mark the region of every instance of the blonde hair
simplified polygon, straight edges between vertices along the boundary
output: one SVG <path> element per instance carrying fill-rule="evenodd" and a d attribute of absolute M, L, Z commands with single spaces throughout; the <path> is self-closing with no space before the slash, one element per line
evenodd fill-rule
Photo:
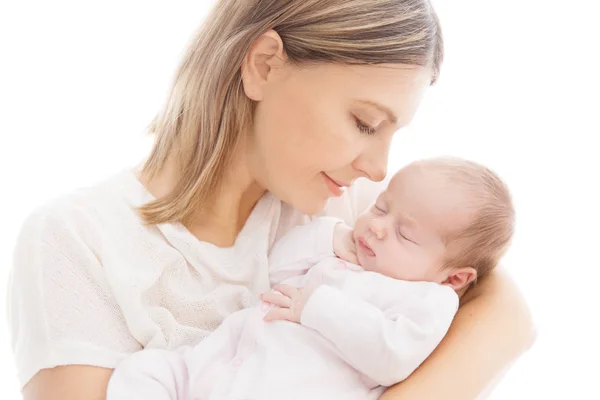
<path fill-rule="evenodd" d="M 140 214 L 147 224 L 184 221 L 196 210 L 203 209 L 212 194 L 216 191 L 242 134 L 253 122 L 254 104 L 244 93 L 240 70 L 244 58 L 254 42 L 266 31 L 273 29 L 281 36 L 289 62 L 296 64 L 310 63 L 371 64 L 394 63 L 429 67 L 432 71 L 432 84 L 437 80 L 443 57 L 443 41 L 438 19 L 428 0 L 220 0 L 191 40 L 175 75 L 168 101 L 149 126 L 150 132 L 156 135 L 154 146 L 141 171 L 151 180 L 161 171 L 168 160 L 172 160 L 178 176 L 173 190 L 167 195 L 140 207 Z"/>
<path fill-rule="evenodd" d="M 442 175 L 449 184 L 454 185 L 460 190 L 466 190 L 468 194 L 468 203 L 463 206 L 470 214 L 469 222 L 460 229 L 450 233 L 445 239 L 446 245 L 449 250 L 448 255 L 444 268 L 459 267 L 473 267 L 477 272 L 477 278 L 483 277 L 496 267 L 508 248 L 513 237 L 515 222 L 515 213 L 512 199 L 508 187 L 492 170 L 478 163 L 458 158 L 445 157 L 428 160 L 421 162 L 422 167 Z"/>

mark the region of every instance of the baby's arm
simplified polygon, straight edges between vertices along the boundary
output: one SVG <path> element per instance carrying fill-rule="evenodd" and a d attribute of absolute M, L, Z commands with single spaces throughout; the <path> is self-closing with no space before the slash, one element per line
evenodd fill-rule
<path fill-rule="evenodd" d="M 279 240 L 275 244 L 269 255 L 269 261 L 270 281 L 272 286 L 293 276 L 304 275 L 306 271 L 320 260 L 325 257 L 334 255 L 333 242 L 333 238 L 336 225 L 342 222 L 340 220 L 327 217 L 320 217 L 312 220 L 310 223 L 294 227 Z"/>
<path fill-rule="evenodd" d="M 410 282 L 394 280 L 374 273 L 356 275 L 363 282 L 356 282 L 369 288 L 369 294 L 365 296 L 352 295 L 326 285 L 317 288 L 308 301 L 301 315 L 301 323 L 317 331 L 334 344 L 344 359 L 352 366 L 378 384 L 384 386 L 390 386 L 407 378 L 428 356 L 436 347 L 447 332 L 458 306 L 458 297 L 451 288 L 427 282 Z"/>
<path fill-rule="evenodd" d="M 114 371 L 107 389 L 107 400 L 176 400 L 189 398 L 189 382 L 187 366 L 182 355 L 176 352 L 159 349 L 149 349 L 140 351 L 130 356 L 120 363 Z"/>
<path fill-rule="evenodd" d="M 232 346 L 236 347 L 241 331 L 247 323 L 248 310 L 242 310 L 229 315 L 213 333 L 194 346 L 182 347 L 176 350 L 146 349 L 131 355 L 118 365 L 114 371 L 107 389 L 107 400 L 187 400 L 193 398 L 207 398 L 211 392 L 215 377 L 219 375 L 220 368 L 229 362 Z"/>

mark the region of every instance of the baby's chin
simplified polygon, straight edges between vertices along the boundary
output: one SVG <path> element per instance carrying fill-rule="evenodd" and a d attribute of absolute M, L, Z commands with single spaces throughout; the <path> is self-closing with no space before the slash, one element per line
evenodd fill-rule
<path fill-rule="evenodd" d="M 376 263 L 372 262 L 375 260 L 371 259 L 367 259 L 369 258 L 363 254 L 359 252 L 357 255 L 357 259 L 358 263 L 357 264 L 363 269 L 367 271 L 376 272 Z"/>
<path fill-rule="evenodd" d="M 372 266 L 366 265 L 361 265 L 361 267 L 364 271 L 375 272 L 379 272 L 376 269 L 371 267 Z"/>

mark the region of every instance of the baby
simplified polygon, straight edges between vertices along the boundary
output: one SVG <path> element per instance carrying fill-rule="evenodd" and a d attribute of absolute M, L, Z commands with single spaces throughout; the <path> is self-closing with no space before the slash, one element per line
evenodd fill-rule
<path fill-rule="evenodd" d="M 494 268 L 509 244 L 513 230 L 514 213 L 508 189 L 497 176 L 483 166 L 464 160 L 448 158 L 416 162 L 398 172 L 372 207 L 359 217 L 353 230 L 334 218 L 316 218 L 310 223 L 293 229 L 275 244 L 269 257 L 270 278 L 274 291 L 261 295 L 263 302 L 256 307 L 239 311 L 229 316 L 215 332 L 198 345 L 178 351 L 146 350 L 134 354 L 117 367 L 109 383 L 107 399 L 219 399 L 377 399 L 386 387 L 406 379 L 433 351 L 445 335 L 457 310 L 460 296 L 471 284 Z"/>

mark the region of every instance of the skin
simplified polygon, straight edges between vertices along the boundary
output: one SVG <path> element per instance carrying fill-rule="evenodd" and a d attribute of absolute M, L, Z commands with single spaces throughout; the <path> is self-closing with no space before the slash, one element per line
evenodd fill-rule
<path fill-rule="evenodd" d="M 353 234 L 358 262 L 366 270 L 377 272 L 392 278 L 413 281 L 428 281 L 450 286 L 458 292 L 475 279 L 476 271 L 471 267 L 441 268 L 450 255 L 444 239 L 454 232 L 465 227 L 469 222 L 469 215 L 461 205 L 465 203 L 468 192 L 450 188 L 440 175 L 425 174 L 418 166 L 410 165 L 400 171 L 392 178 L 388 187 L 377 199 L 374 205 L 357 219 Z"/>
<path fill-rule="evenodd" d="M 279 55 L 266 62 L 272 69 L 257 67 L 259 56 L 242 68 L 246 91 L 258 104 L 248 152 L 254 155 L 249 164 L 251 175 L 261 187 L 267 188 L 282 200 L 309 214 L 320 212 L 332 194 L 326 183 L 325 175 L 347 187 L 358 178 L 365 177 L 374 181 L 381 181 L 386 175 L 388 151 L 393 134 L 411 121 L 431 78 L 428 69 L 403 65 L 355 66 L 323 65 L 296 67 L 283 64 L 280 58 L 285 58 L 279 39 L 267 36 L 259 44 Z M 378 104 L 394 113 L 392 117 L 370 102 Z"/>
<path fill-rule="evenodd" d="M 221 246 L 231 246 L 257 201 L 266 189 L 303 212 L 313 213 L 322 209 L 334 193 L 325 175 L 341 184 L 350 184 L 360 176 L 379 182 L 386 174 L 387 156 L 393 134 L 410 122 L 429 84 L 430 74 L 425 68 L 405 65 L 353 66 L 322 65 L 299 68 L 288 64 L 281 39 L 274 31 L 269 31 L 257 40 L 245 59 L 242 74 L 246 94 L 257 103 L 255 126 L 245 133 L 244 145 L 237 153 L 208 214 L 197 213 L 187 227 L 199 239 Z M 527 307 L 515 287 L 505 275 L 492 274 L 478 284 L 478 290 L 469 291 L 449 333 L 437 350 L 415 373 L 400 385 L 387 391 L 381 399 L 473 399 L 513 360 L 530 345 L 533 330 Z M 112 370 L 88 366 L 65 366 L 41 371 L 24 387 L 24 400 L 103 399 Z M 173 188 L 176 175 L 171 162 L 152 181 L 140 174 L 139 179 L 155 197 L 161 197 Z M 371 102 L 384 106 L 394 114 L 393 118 Z"/>

